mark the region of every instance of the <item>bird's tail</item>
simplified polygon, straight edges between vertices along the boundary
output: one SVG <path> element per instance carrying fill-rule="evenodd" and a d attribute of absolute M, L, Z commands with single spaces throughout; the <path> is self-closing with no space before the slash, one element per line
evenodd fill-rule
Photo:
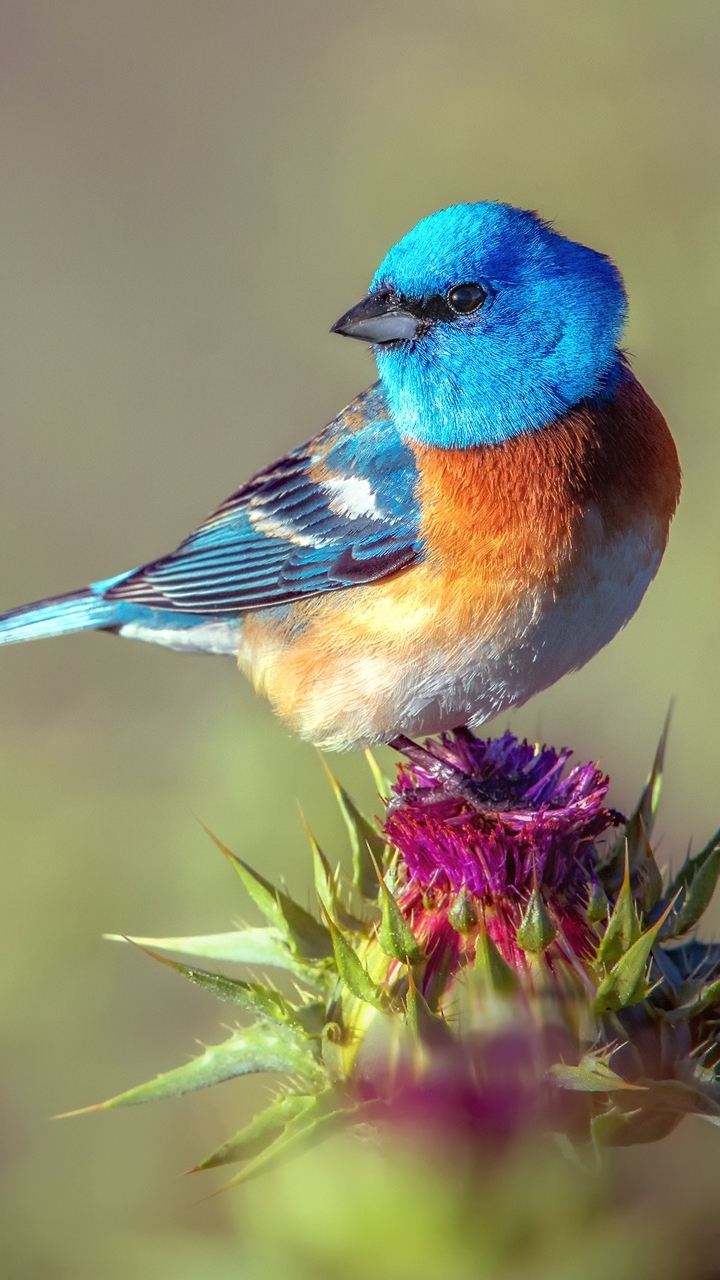
<path fill-rule="evenodd" d="M 0 645 L 33 640 L 88 629 L 111 627 L 118 622 L 118 603 L 105 599 L 91 587 L 63 595 L 54 597 L 14 609 L 0 616 Z"/>
<path fill-rule="evenodd" d="M 14 609 L 0 616 L 0 645 L 56 636 L 83 630 L 103 629 L 122 636 L 159 644 L 179 651 L 237 656 L 241 621 L 234 615 L 219 616 L 199 614 L 173 609 L 159 609 L 123 600 L 106 599 L 105 592 L 130 575 L 124 574 L 94 584 L 81 590 L 44 600 Z"/>

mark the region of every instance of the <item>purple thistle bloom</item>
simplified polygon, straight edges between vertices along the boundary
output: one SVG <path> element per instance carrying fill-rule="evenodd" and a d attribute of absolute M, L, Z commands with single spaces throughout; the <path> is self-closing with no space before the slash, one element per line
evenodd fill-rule
<path fill-rule="evenodd" d="M 406 741 L 401 746 L 410 763 L 401 767 L 386 816 L 385 833 L 399 853 L 406 878 L 399 894 L 400 905 L 434 947 L 452 945 L 448 929 L 453 904 L 461 898 L 468 904 L 468 935 L 473 916 L 482 917 L 505 958 L 515 966 L 522 958 L 514 937 L 533 888 L 549 892 L 555 923 L 576 955 L 583 956 L 589 928 L 584 914 L 597 865 L 596 839 L 623 818 L 604 806 L 609 779 L 590 763 L 565 771 L 571 752 L 533 746 L 506 733 L 499 739 L 479 740 L 466 728 L 421 746 Z M 458 936 L 455 932 L 454 949 L 458 951 Z"/>

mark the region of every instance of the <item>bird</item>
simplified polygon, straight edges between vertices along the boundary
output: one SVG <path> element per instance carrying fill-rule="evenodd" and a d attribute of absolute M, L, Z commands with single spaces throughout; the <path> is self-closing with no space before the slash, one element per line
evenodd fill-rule
<path fill-rule="evenodd" d="M 249 479 L 173 551 L 139 568 L 0 615 L 0 645 L 94 628 L 184 651 L 232 656 L 290 729 L 325 750 L 350 750 L 478 725 L 527 700 L 591 659 L 632 617 L 661 562 L 680 491 L 681 475 L 676 446 L 663 416 L 634 375 L 620 341 L 628 307 L 621 273 L 608 256 L 566 237 L 537 214 L 499 201 L 454 204 L 422 219 L 386 253 L 365 297 L 334 324 L 330 332 L 370 343 L 380 376 L 316 436 Z"/>

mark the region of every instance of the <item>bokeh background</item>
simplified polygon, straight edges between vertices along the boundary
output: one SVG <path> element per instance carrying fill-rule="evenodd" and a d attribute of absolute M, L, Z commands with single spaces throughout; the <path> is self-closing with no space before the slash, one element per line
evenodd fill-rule
<path fill-rule="evenodd" d="M 720 8 L 710 0 L 362 0 L 0 0 L 0 398 L 0 608 L 78 586 L 166 552 L 243 478 L 313 433 L 375 375 L 368 351 L 327 334 L 332 321 L 361 296 L 387 247 L 428 211 L 461 200 L 497 198 L 537 209 L 565 232 L 611 254 L 623 269 L 632 303 L 626 340 L 637 372 L 672 424 L 685 472 L 684 496 L 663 567 L 637 617 L 601 656 L 501 724 L 599 759 L 613 776 L 615 803 L 630 805 L 644 778 L 671 695 L 677 697 L 661 823 L 663 859 L 676 861 L 720 822 L 720 574 L 720 360 Z M 50 1123 L 49 1116 L 128 1087 L 221 1036 L 215 1003 L 130 949 L 101 940 L 102 932 L 167 933 L 225 930 L 244 909 L 237 884 L 198 826 L 198 816 L 253 863 L 307 896 L 308 868 L 297 801 L 331 853 L 344 847 L 316 753 L 289 738 L 226 661 L 183 656 L 94 634 L 2 650 L 0 665 L 0 1081 L 2 1251 L 8 1275 L 36 1280 L 113 1276 L 217 1280 L 242 1274 L 243 1222 L 264 1203 L 262 1189 L 201 1204 L 198 1181 L 175 1176 L 233 1131 L 262 1093 L 251 1080 L 156 1108 Z M 675 1184 L 707 1191 L 720 1171 L 720 1134 L 693 1121 L 659 1151 L 625 1156 L 627 1170 L 662 1195 L 658 1167 L 675 1168 Z M 374 802 L 362 761 L 342 758 L 336 769 L 369 806 Z"/>

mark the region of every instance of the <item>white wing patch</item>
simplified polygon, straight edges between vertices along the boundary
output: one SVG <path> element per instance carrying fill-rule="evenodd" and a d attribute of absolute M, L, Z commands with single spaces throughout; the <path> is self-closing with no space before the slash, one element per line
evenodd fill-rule
<path fill-rule="evenodd" d="M 328 494 L 330 508 L 337 515 L 352 518 L 368 517 L 374 519 L 383 519 L 382 514 L 378 508 L 375 494 L 368 480 L 363 477 L 338 475 L 329 477 L 322 482 L 322 488 Z"/>
<path fill-rule="evenodd" d="M 281 516 L 269 513 L 261 509 L 257 510 L 250 508 L 247 513 L 251 524 L 258 531 L 271 537 L 275 537 L 302 546 L 321 546 L 326 541 L 312 535 L 305 534 L 289 521 L 284 521 Z"/>

